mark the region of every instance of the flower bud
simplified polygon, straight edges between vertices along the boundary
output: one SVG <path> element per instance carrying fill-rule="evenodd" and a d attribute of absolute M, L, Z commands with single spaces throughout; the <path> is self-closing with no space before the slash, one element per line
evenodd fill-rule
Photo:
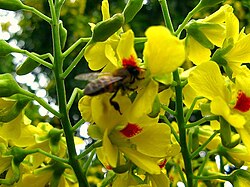
<path fill-rule="evenodd" d="M 12 75 L 8 73 L 4 74 L 0 74 L 0 97 L 9 97 L 17 93 L 20 93 L 21 92 L 21 88 L 14 79 Z"/>
<path fill-rule="evenodd" d="M 50 148 L 53 154 L 57 154 L 58 153 L 60 148 L 59 145 L 59 141 L 61 140 L 61 136 L 62 132 L 61 130 L 56 128 L 52 128 L 49 132 L 50 142 Z"/>
<path fill-rule="evenodd" d="M 19 0 L 0 0 L 0 9 L 8 10 L 13 11 L 19 10 L 24 8 L 25 5 Z"/>
<path fill-rule="evenodd" d="M 17 75 L 24 75 L 29 73 L 35 69 L 36 67 L 40 66 L 40 63 L 36 62 L 36 61 L 29 57 L 25 60 L 25 61 L 16 68 L 16 71 Z M 38 55 L 34 53 L 34 55 L 42 59 L 46 59 L 48 56 L 47 54 L 39 55 Z"/>
<path fill-rule="evenodd" d="M 20 49 L 15 48 L 11 46 L 4 40 L 0 40 L 0 56 L 5 56 L 11 53 L 12 52 L 20 52 Z M 1 5 L 1 0 L 0 1 L 0 7 Z"/>
<path fill-rule="evenodd" d="M 64 27 L 62 22 L 60 22 L 59 25 L 60 40 L 60 42 L 62 50 L 65 46 L 67 38 L 67 31 Z"/>
<path fill-rule="evenodd" d="M 123 14 L 125 19 L 125 23 L 127 23 L 131 21 L 139 11 L 142 8 L 143 4 L 143 0 L 129 0 L 126 6 L 123 11 Z"/>
<path fill-rule="evenodd" d="M 153 103 L 152 110 L 148 115 L 149 117 L 153 118 L 157 117 L 160 112 L 161 106 L 161 104 L 158 96 L 156 96 Z"/>
<path fill-rule="evenodd" d="M 0 118 L 0 122 L 7 122 L 11 121 L 17 117 L 23 109 L 28 103 L 30 100 L 31 99 L 27 97 L 19 94 L 16 94 L 9 98 L 0 98 L 0 111 L 1 109 Z"/>
<path fill-rule="evenodd" d="M 110 18 L 106 20 L 100 22 L 94 27 L 92 37 L 92 41 L 95 42 L 102 42 L 106 40 L 118 30 L 119 30 L 124 23 L 124 18 L 123 14 L 119 13 L 117 13 Z"/>

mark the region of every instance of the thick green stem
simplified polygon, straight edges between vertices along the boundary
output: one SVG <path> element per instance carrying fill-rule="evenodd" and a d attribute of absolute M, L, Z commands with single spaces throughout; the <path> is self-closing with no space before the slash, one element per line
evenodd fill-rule
<path fill-rule="evenodd" d="M 179 130 L 180 141 L 181 151 L 183 158 L 185 167 L 185 171 L 187 180 L 187 187 L 193 187 L 193 175 L 191 159 L 187 144 L 186 137 L 186 130 L 185 125 L 186 125 L 184 117 L 183 106 L 183 96 L 182 92 L 181 81 L 179 75 L 178 70 L 177 70 L 173 72 L 174 80 L 177 84 L 175 87 L 176 100 L 176 104 L 175 108 L 176 112 L 176 119 L 178 124 Z"/>
<path fill-rule="evenodd" d="M 60 43 L 59 24 L 60 6 L 57 5 L 58 1 L 55 2 L 55 7 L 53 4 L 53 0 L 49 0 L 49 2 L 52 18 L 52 31 L 53 45 L 54 63 L 54 67 L 53 69 L 56 82 L 57 94 L 58 102 L 59 106 L 59 110 L 61 114 L 61 118 L 60 118 L 64 132 L 66 140 L 68 152 L 69 159 L 69 163 L 72 167 L 78 180 L 79 186 L 80 187 L 88 187 L 89 185 L 86 177 L 77 158 L 77 154 L 76 152 L 73 133 L 71 131 L 71 125 L 67 109 L 66 97 L 66 93 L 64 79 L 61 79 L 61 75 L 63 72 L 63 59 L 61 47 Z"/>
<path fill-rule="evenodd" d="M 165 0 L 158 0 L 161 6 L 162 11 L 165 23 L 165 24 L 172 34 L 174 31 L 174 30 L 171 19 L 168 8 L 167 1 Z"/>

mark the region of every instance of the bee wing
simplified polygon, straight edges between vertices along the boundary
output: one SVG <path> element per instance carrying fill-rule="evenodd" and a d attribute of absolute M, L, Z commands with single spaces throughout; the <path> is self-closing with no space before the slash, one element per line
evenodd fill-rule
<path fill-rule="evenodd" d="M 97 78 L 103 75 L 110 75 L 110 73 L 104 72 L 106 73 L 102 72 L 92 72 L 90 73 L 85 73 L 77 75 L 75 77 L 76 80 L 83 80 L 91 82 L 94 80 L 99 79 Z"/>

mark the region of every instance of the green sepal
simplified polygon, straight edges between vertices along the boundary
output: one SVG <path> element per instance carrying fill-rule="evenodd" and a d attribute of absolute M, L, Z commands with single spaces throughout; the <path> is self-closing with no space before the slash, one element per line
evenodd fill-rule
<path fill-rule="evenodd" d="M 202 25 L 202 24 L 195 21 L 191 21 L 186 28 L 187 33 L 191 36 L 203 46 L 206 48 L 211 49 L 215 48 L 214 47 L 214 46 L 206 36 L 200 29 L 200 28 Z"/>
<path fill-rule="evenodd" d="M 59 25 L 60 41 L 61 46 L 62 50 L 65 46 L 67 38 L 67 31 L 65 27 L 63 26 L 63 22 L 60 22 Z"/>
<path fill-rule="evenodd" d="M 194 150 L 198 149 L 199 145 L 199 127 L 196 126 L 196 127 L 191 128 L 189 132 L 192 139 L 191 144 L 192 151 L 196 151 Z"/>
<path fill-rule="evenodd" d="M 16 71 L 17 75 L 25 75 L 29 73 L 35 69 L 36 67 L 40 66 L 40 63 L 36 62 L 36 61 L 29 57 L 25 60 L 25 61 L 16 68 Z M 44 60 L 44 59 L 48 58 L 48 54 L 39 55 L 35 53 L 34 54 L 34 55 Z"/>
<path fill-rule="evenodd" d="M 10 45 L 4 40 L 0 40 L 0 56 L 5 56 L 13 52 L 20 52 L 20 49 L 16 48 L 15 48 Z M 1 3 L 0 1 L 0 5 L 1 7 Z"/>
<path fill-rule="evenodd" d="M 61 130 L 56 128 L 52 128 L 49 132 L 49 137 L 50 141 L 49 144 L 51 151 L 53 154 L 57 154 L 58 153 L 60 148 L 59 143 L 59 142 L 61 139 L 62 132 Z"/>
<path fill-rule="evenodd" d="M 148 115 L 149 117 L 153 118 L 157 117 L 160 112 L 161 106 L 161 104 L 158 96 L 156 96 L 153 103 L 152 110 Z"/>
<path fill-rule="evenodd" d="M 232 148 L 236 146 L 237 144 L 238 146 L 239 140 L 236 140 L 232 141 L 232 137 L 231 128 L 230 124 L 222 117 L 220 117 L 220 132 L 222 143 L 223 146 L 227 148 Z"/>
<path fill-rule="evenodd" d="M 96 24 L 96 25 L 93 30 L 92 38 L 92 42 L 101 42 L 105 41 L 112 35 L 121 28 L 124 23 L 124 18 L 123 14 L 119 13 L 117 13 L 110 18 L 100 22 Z"/>
<path fill-rule="evenodd" d="M 12 11 L 16 11 L 22 9 L 26 8 L 25 7 L 25 5 L 19 0 L 0 0 L 0 9 L 8 10 Z"/>
<path fill-rule="evenodd" d="M 22 89 L 17 83 L 11 74 L 7 73 L 5 74 L 0 74 L 0 97 L 9 97 L 13 95 L 21 92 L 22 90 Z"/>
<path fill-rule="evenodd" d="M 140 10 L 142 8 L 143 4 L 143 1 L 145 0 L 129 0 L 127 4 L 126 5 L 126 6 L 123 11 L 123 14 L 125 19 L 125 23 L 127 23 L 131 21 Z"/>
<path fill-rule="evenodd" d="M 7 122 L 11 121 L 17 117 L 22 111 L 29 102 L 31 99 L 23 95 L 19 94 L 15 94 L 9 98 L 9 101 L 14 103 L 9 107 L 2 108 L 0 112 L 0 122 Z M 7 99 L 8 101 L 8 98 L 6 98 Z"/>

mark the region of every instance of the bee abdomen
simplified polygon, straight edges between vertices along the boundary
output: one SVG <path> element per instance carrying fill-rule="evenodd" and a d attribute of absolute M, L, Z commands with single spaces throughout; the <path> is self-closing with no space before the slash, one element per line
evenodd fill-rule
<path fill-rule="evenodd" d="M 109 92 L 114 92 L 114 88 L 115 86 L 114 82 L 111 81 L 109 77 L 102 77 L 98 79 L 97 79 L 92 82 L 88 83 L 84 90 L 84 95 L 94 96 L 98 95 L 102 93 Z"/>

